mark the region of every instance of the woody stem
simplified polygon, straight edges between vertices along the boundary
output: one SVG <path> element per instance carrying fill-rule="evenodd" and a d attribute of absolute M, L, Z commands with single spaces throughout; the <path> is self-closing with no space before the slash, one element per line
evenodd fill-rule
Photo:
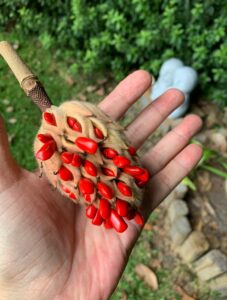
<path fill-rule="evenodd" d="M 52 105 L 51 101 L 41 83 L 36 76 L 35 76 L 17 53 L 10 43 L 6 41 L 0 41 L 0 53 L 9 66 L 12 71 L 20 84 L 21 87 L 24 91 L 27 96 L 31 98 L 34 103 L 38 106 L 41 111 L 44 111 Z"/>

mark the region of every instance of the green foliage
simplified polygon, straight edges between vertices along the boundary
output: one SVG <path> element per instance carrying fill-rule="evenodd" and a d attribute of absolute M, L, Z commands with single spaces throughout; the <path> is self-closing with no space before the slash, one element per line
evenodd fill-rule
<path fill-rule="evenodd" d="M 218 152 L 204 146 L 203 147 L 203 155 L 199 163 L 198 164 L 198 168 L 204 169 L 214 174 L 227 180 L 227 160 L 225 157 L 221 156 Z M 215 162 L 215 167 L 214 165 Z"/>
<path fill-rule="evenodd" d="M 201 144 L 199 141 L 192 139 L 191 142 L 192 143 L 200 145 L 201 148 L 202 146 L 203 153 L 202 157 L 197 165 L 195 170 L 198 169 L 202 169 L 207 171 L 227 180 L 227 161 L 226 157 L 222 155 L 218 152 Z M 194 183 L 189 177 L 185 177 L 182 182 L 184 184 L 190 188 L 191 190 L 196 191 L 197 189 L 196 185 Z M 194 175 L 195 172 L 192 172 L 192 175 Z"/>
<path fill-rule="evenodd" d="M 189 187 L 192 191 L 196 191 L 197 189 L 196 185 L 194 183 L 189 177 L 185 177 L 182 181 L 182 185 L 183 184 Z"/>
<path fill-rule="evenodd" d="M 90 74 L 101 69 L 112 72 L 118 80 L 134 69 L 143 68 L 157 75 L 160 66 L 165 59 L 173 56 L 181 58 L 184 62 L 196 68 L 200 76 L 200 86 L 203 92 L 208 94 L 210 98 L 222 105 L 227 103 L 226 91 L 227 81 L 227 43 L 225 36 L 227 25 L 227 8 L 226 1 L 178 0 L 133 0 L 129 1 L 115 0 L 102 1 L 98 0 L 68 0 L 64 1 L 42 0 L 33 1 L 29 0 L 2 0 L 0 6 L 0 25 L 3 29 L 11 30 L 15 28 L 26 35 L 32 34 L 36 35 L 47 49 L 52 47 L 57 48 L 57 53 L 60 57 L 69 56 L 74 58 L 70 69 L 72 73 L 83 71 Z"/>

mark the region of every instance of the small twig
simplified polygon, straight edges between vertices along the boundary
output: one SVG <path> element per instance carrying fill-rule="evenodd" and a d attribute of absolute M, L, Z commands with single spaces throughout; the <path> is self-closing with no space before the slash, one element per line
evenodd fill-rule
<path fill-rule="evenodd" d="M 41 83 L 24 62 L 18 54 L 10 43 L 6 41 L 0 41 L 0 54 L 4 59 L 9 66 L 12 71 L 20 84 L 21 88 L 24 90 L 25 94 L 31 98 L 34 103 L 38 106 L 41 111 L 44 111 L 52 105 L 51 101 Z"/>

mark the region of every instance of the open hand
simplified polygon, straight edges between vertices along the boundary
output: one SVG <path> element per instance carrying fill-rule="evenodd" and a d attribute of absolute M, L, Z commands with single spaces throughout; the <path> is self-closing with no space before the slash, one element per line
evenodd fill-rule
<path fill-rule="evenodd" d="M 0 299 L 15 300 L 95 300 L 108 299 L 116 287 L 135 243 L 142 229 L 135 223 L 129 222 L 127 231 L 120 234 L 112 230 L 94 226 L 85 216 L 85 208 L 71 202 L 53 189 L 44 177 L 40 179 L 37 171 L 31 173 L 20 167 L 10 154 L 7 137 L 2 118 L 0 124 L 0 270 Z M 159 141 L 156 146 L 148 151 L 142 158 L 142 163 L 150 172 L 151 178 L 147 188 L 142 207 L 142 212 L 146 221 L 152 211 L 191 170 L 200 159 L 202 152 L 198 145 L 187 145 L 189 140 L 201 127 L 201 119 L 194 115 L 189 115 L 175 128 Z M 167 116 L 183 102 L 183 94 L 175 89 L 171 89 L 147 106 L 126 128 L 125 132 L 132 146 L 138 149 L 152 132 L 164 121 Z M 103 101 L 99 103 L 99 107 L 114 120 L 119 120 L 133 104 L 147 89 L 151 83 L 151 76 L 146 72 L 141 70 L 133 73 L 123 80 Z"/>

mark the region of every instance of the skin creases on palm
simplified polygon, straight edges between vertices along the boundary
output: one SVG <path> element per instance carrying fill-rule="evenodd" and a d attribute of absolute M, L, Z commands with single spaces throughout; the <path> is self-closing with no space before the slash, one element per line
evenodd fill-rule
<path fill-rule="evenodd" d="M 3 280 L 1 285 L 7 292 L 7 299 L 52 299 L 63 290 L 63 294 L 73 294 L 74 285 L 81 282 L 81 276 L 85 278 L 81 291 L 85 294 L 76 298 L 77 290 L 73 299 L 89 299 L 93 292 L 94 300 L 97 292 L 89 289 L 89 282 L 98 275 L 102 283 L 107 280 L 106 272 L 114 266 L 115 270 L 111 270 L 115 280 L 109 279 L 105 294 L 111 293 L 113 288 L 112 284 L 117 284 L 117 279 L 123 267 L 123 262 L 127 253 L 122 244 L 117 232 L 106 232 L 105 228 L 97 228 L 91 225 L 84 216 L 84 208 L 68 201 L 61 195 L 56 193 L 46 179 L 40 184 L 37 179 L 37 175 L 22 170 L 20 177 L 11 187 L 1 194 L 1 202 L 7 203 L 7 206 L 2 205 L 0 222 L 7 233 L 7 239 L 1 235 L 1 246 L 0 273 Z M 137 228 L 129 228 L 129 236 L 138 232 Z M 111 261 L 116 254 L 119 259 L 115 262 Z M 26 286 L 26 294 L 23 287 Z"/>

